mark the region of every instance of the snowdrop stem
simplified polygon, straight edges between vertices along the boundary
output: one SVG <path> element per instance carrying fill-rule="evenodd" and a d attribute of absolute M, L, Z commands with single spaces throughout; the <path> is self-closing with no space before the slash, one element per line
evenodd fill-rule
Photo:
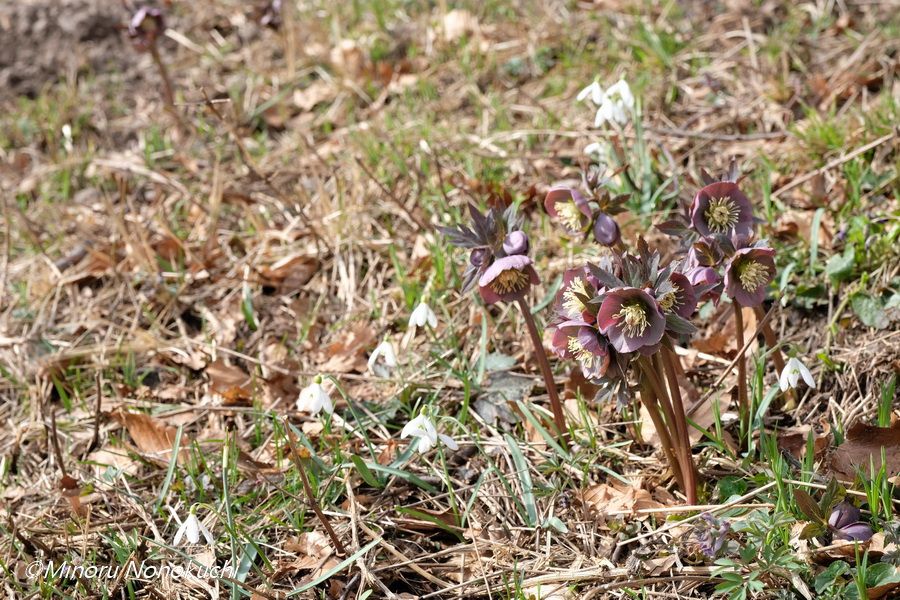
<path fill-rule="evenodd" d="M 318 501 L 311 487 L 305 471 L 305 467 L 301 458 L 301 454 L 289 423 L 285 417 L 284 423 L 286 435 L 291 451 L 291 457 L 298 471 L 307 500 L 332 542 L 336 552 L 340 555 L 346 555 L 346 549 L 334 531 L 327 517 L 320 508 Z M 304 450 L 304 455 L 309 454 Z"/>
<path fill-rule="evenodd" d="M 754 309 L 757 320 L 762 322 L 762 331 L 766 344 L 770 349 L 773 362 L 777 373 L 779 374 L 783 372 L 785 368 L 785 360 L 778 344 L 778 339 L 773 329 L 768 321 L 763 321 L 766 315 L 766 313 L 762 306 L 757 306 Z M 788 389 L 784 394 L 786 399 L 785 404 L 789 406 L 796 404 L 796 396 L 793 389 Z"/>
<path fill-rule="evenodd" d="M 565 418 L 550 365 L 544 348 L 542 339 L 535 322 L 528 303 L 524 298 L 519 298 L 518 303 L 530 335 L 549 397 L 555 425 L 559 436 L 559 440 L 563 446 L 567 446 L 568 431 Z"/>
<path fill-rule="evenodd" d="M 453 487 L 446 460 L 444 449 L 442 446 L 438 448 L 438 453 L 441 465 L 443 478 L 447 488 L 447 493 L 451 511 L 456 515 L 460 515 L 456 499 L 456 495 Z"/>
<path fill-rule="evenodd" d="M 739 353 L 737 365 L 738 369 L 738 389 L 739 411 L 741 426 L 741 431 L 746 432 L 749 436 L 749 424 L 750 420 L 747 384 L 746 359 L 745 354 L 742 350 L 745 344 L 744 327 L 742 308 L 739 302 L 734 301 L 733 306 L 735 322 L 736 339 L 736 343 Z"/>

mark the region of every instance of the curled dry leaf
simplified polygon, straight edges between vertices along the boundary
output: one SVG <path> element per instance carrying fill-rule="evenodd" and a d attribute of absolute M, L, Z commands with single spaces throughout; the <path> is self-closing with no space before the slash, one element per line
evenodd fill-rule
<path fill-rule="evenodd" d="M 304 532 L 298 537 L 286 542 L 284 546 L 285 551 L 296 553 L 297 557 L 290 561 L 283 561 L 279 564 L 272 577 L 272 581 L 277 581 L 298 571 L 312 569 L 311 578 L 314 578 L 337 565 L 337 561 L 332 556 L 333 550 L 329 541 L 325 535 L 317 531 Z"/>
<path fill-rule="evenodd" d="M 176 428 L 164 424 L 148 414 L 128 412 L 121 408 L 109 415 L 114 419 L 125 426 L 140 453 L 153 462 L 166 467 L 171 459 L 177 432 Z M 186 460 L 188 456 L 187 448 L 189 441 L 186 435 L 183 434 L 178 458 L 179 462 Z"/>
<path fill-rule="evenodd" d="M 274 287 L 280 293 L 288 293 L 298 290 L 308 283 L 321 267 L 318 258 L 300 255 L 292 255 L 281 259 L 269 266 L 260 268 L 259 274 L 264 285 Z"/>
<path fill-rule="evenodd" d="M 328 372 L 347 373 L 355 371 L 364 372 L 367 367 L 367 361 L 366 350 L 372 346 L 375 338 L 374 332 L 368 324 L 361 322 L 349 328 L 338 333 L 337 340 L 325 347 L 324 352 L 325 361 L 318 370 L 322 372 Z"/>
<path fill-rule="evenodd" d="M 884 465 L 890 477 L 900 473 L 900 420 L 887 428 L 871 426 L 861 423 L 854 425 L 847 433 L 845 441 L 832 453 L 830 464 L 832 472 L 841 479 L 847 481 L 855 481 L 858 471 L 868 475 L 871 466 L 877 471 Z M 884 462 L 882 462 L 882 449 L 884 453 Z"/>
<path fill-rule="evenodd" d="M 615 482 L 611 484 L 600 484 L 589 487 L 580 493 L 580 498 L 588 513 L 604 523 L 608 517 L 619 519 L 625 516 L 633 516 L 641 521 L 650 515 L 637 513 L 640 509 L 659 508 L 664 506 L 653 499 L 650 493 L 638 485 L 629 486 Z"/>

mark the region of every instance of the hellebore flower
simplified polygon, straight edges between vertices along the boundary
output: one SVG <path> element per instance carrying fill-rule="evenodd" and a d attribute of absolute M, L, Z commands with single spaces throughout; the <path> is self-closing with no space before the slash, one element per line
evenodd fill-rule
<path fill-rule="evenodd" d="M 162 11 L 158 8 L 145 6 L 137 10 L 132 17 L 129 23 L 128 30 L 128 35 L 136 49 L 140 51 L 146 51 L 153 45 L 165 29 L 164 17 Z"/>
<path fill-rule="evenodd" d="M 588 379 L 599 379 L 605 375 L 610 365 L 611 356 L 606 338 L 595 328 L 591 326 L 583 325 L 578 327 L 576 335 L 567 339 L 567 347 L 572 356 L 581 366 L 584 377 Z"/>
<path fill-rule="evenodd" d="M 529 240 L 526 234 L 522 230 L 517 230 L 509 233 L 504 240 L 502 248 L 507 255 L 522 255 L 527 254 L 529 247 Z"/>
<path fill-rule="evenodd" d="M 835 506 L 829 518 L 828 522 L 830 527 L 836 536 L 842 539 L 862 542 L 867 541 L 873 536 L 873 531 L 871 527 L 860 520 L 861 514 L 859 509 L 845 500 Z"/>
<path fill-rule="evenodd" d="M 584 321 L 592 324 L 596 318 L 595 313 L 597 309 L 591 307 L 589 303 L 596 291 L 595 280 L 587 274 L 585 268 L 575 268 L 566 270 L 563 276 L 563 285 L 557 296 L 558 309 L 565 321 Z"/>
<path fill-rule="evenodd" d="M 301 390 L 297 402 L 297 410 L 309 413 L 315 415 L 324 409 L 326 413 L 333 414 L 333 404 L 328 394 L 322 385 L 322 376 L 316 376 L 311 384 Z"/>
<path fill-rule="evenodd" d="M 183 539 L 192 544 L 197 544 L 200 539 L 200 535 L 202 534 L 207 544 L 211 546 L 215 545 L 214 538 L 209 530 L 196 516 L 193 507 L 188 516 L 180 525 L 173 539 L 173 546 L 179 545 Z M 178 520 L 177 516 L 172 510 L 172 515 Z"/>
<path fill-rule="evenodd" d="M 376 371 L 378 359 L 382 358 L 386 367 L 393 368 L 397 366 L 398 364 L 397 356 L 393 346 L 390 341 L 386 340 L 379 344 L 371 354 L 368 360 L 368 367 L 370 371 L 374 372 Z"/>
<path fill-rule="evenodd" d="M 484 272 L 478 282 L 479 292 L 486 304 L 492 304 L 501 300 L 506 301 L 511 301 L 523 298 L 531 284 L 536 284 L 540 282 L 539 278 L 532 265 L 532 260 L 527 256 L 519 254 L 500 258 L 493 262 Z"/>
<path fill-rule="evenodd" d="M 437 327 L 437 318 L 435 314 L 428 304 L 421 302 L 413 311 L 410 316 L 407 326 L 411 328 L 424 327 L 427 323 L 432 329 Z"/>
<path fill-rule="evenodd" d="M 688 319 L 692 316 L 696 309 L 698 301 L 696 294 L 690 281 L 684 274 L 675 272 L 670 275 L 669 280 L 672 287 L 671 291 L 662 294 L 657 300 L 661 309 L 665 313 L 673 312 L 683 318 Z"/>
<path fill-rule="evenodd" d="M 698 266 L 688 271 L 686 274 L 691 284 L 696 288 L 705 288 L 707 291 L 701 293 L 698 300 L 702 301 L 711 300 L 718 305 L 721 295 L 721 279 L 717 271 L 711 267 Z"/>
<path fill-rule="evenodd" d="M 742 235 L 747 235 L 751 232 L 753 223 L 753 212 L 750 200 L 743 194 L 735 183 L 726 181 L 710 183 L 699 190 L 693 200 L 690 210 L 690 219 L 692 227 L 702 236 L 709 236 L 713 234 L 728 234 L 733 231 Z"/>
<path fill-rule="evenodd" d="M 627 353 L 639 350 L 644 354 L 649 354 L 655 351 L 663 336 L 666 326 L 666 321 L 658 303 L 647 291 L 633 287 L 622 287 L 608 291 L 599 309 L 597 320 L 601 333 L 605 334 L 616 352 Z"/>
<path fill-rule="evenodd" d="M 564 186 L 555 186 L 548 191 L 544 201 L 545 209 L 552 218 L 558 219 L 565 229 L 571 233 L 584 233 L 590 225 L 593 215 L 587 199 L 575 189 Z"/>
<path fill-rule="evenodd" d="M 767 287 L 774 277 L 775 273 L 774 250 L 770 248 L 748 248 L 739 248 L 732 257 L 726 267 L 724 282 L 727 294 L 743 306 L 752 307 L 759 305 L 764 301 Z"/>
<path fill-rule="evenodd" d="M 432 420 L 424 414 L 420 414 L 406 424 L 401 432 L 401 438 L 404 439 L 411 436 L 417 438 L 416 444 L 416 448 L 419 453 L 424 454 L 440 442 L 452 450 L 458 449 L 458 444 L 450 437 L 446 435 L 437 433 L 436 428 Z"/>
<path fill-rule="evenodd" d="M 614 246 L 620 240 L 620 230 L 616 221 L 609 215 L 603 212 L 599 212 L 593 224 L 593 234 L 596 241 L 602 245 L 607 246 Z"/>
<path fill-rule="evenodd" d="M 815 381 L 810 371 L 800 360 L 795 357 L 791 357 L 787 362 L 779 378 L 779 386 L 782 392 L 786 391 L 790 388 L 797 389 L 800 378 L 811 388 L 816 389 Z"/>

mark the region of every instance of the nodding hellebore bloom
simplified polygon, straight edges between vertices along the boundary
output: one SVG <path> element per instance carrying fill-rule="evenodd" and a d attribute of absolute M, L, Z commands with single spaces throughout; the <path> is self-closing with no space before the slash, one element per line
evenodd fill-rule
<path fill-rule="evenodd" d="M 760 247 L 750 247 L 737 249 L 726 266 L 724 281 L 726 294 L 743 306 L 750 307 L 758 306 L 764 301 L 767 287 L 774 277 L 775 273 L 774 250 L 770 248 Z"/>
<path fill-rule="evenodd" d="M 162 34 L 165 29 L 165 25 L 163 13 L 159 8 L 151 7 L 142 7 L 133 14 L 128 27 L 128 35 L 135 49 L 141 51 L 145 51 L 155 44 L 158 37 Z"/>
<path fill-rule="evenodd" d="M 664 314 L 672 312 L 685 319 L 689 319 L 692 316 L 696 309 L 698 301 L 694 288 L 688 277 L 681 273 L 675 272 L 669 276 L 669 282 L 671 289 L 658 296 L 657 301 Z"/>
<path fill-rule="evenodd" d="M 711 267 L 699 266 L 689 270 L 686 274 L 691 284 L 697 288 L 705 288 L 706 291 L 701 292 L 698 301 L 712 300 L 717 305 L 721 297 L 721 279 L 717 271 Z"/>
<path fill-rule="evenodd" d="M 736 183 L 729 181 L 721 181 L 709 184 L 699 190 L 695 196 L 690 208 L 690 216 L 691 226 L 702 236 L 719 235 L 729 235 L 733 232 L 743 235 L 747 235 L 751 232 L 753 224 L 753 212 L 750 200 L 741 192 Z"/>
<path fill-rule="evenodd" d="M 624 353 L 639 351 L 643 354 L 648 355 L 656 351 L 666 329 L 666 319 L 656 299 L 644 290 L 632 287 L 620 287 L 608 291 L 600 307 L 597 317 L 597 322 L 601 332 L 607 336 L 610 343 L 617 352 Z"/>
<path fill-rule="evenodd" d="M 565 186 L 554 186 L 548 192 L 544 201 L 545 209 L 554 219 L 558 219 L 564 228 L 570 233 L 584 233 L 590 227 L 593 217 L 593 212 L 587 199 L 576 189 Z"/>
<path fill-rule="evenodd" d="M 593 380 L 601 378 L 607 373 L 612 357 L 608 342 L 595 326 L 583 322 L 573 321 L 568 321 L 557 324 L 552 340 L 552 345 L 556 354 L 562 358 L 573 359 L 581 366 L 584 377 Z"/>
<path fill-rule="evenodd" d="M 563 321 L 583 321 L 593 324 L 596 320 L 596 307 L 589 303 L 597 291 L 598 283 L 594 277 L 590 274 L 588 269 L 583 268 L 568 269 L 563 275 L 563 285 L 557 296 L 557 307 Z"/>
<path fill-rule="evenodd" d="M 873 529 L 867 524 L 861 521 L 861 513 L 859 509 L 845 500 L 835 506 L 829 518 L 828 523 L 830 528 L 836 537 L 847 540 L 858 541 L 864 542 L 873 537 Z"/>
<path fill-rule="evenodd" d="M 488 304 L 492 304 L 502 300 L 507 302 L 518 300 L 524 297 L 532 284 L 538 284 L 540 280 L 533 266 L 533 261 L 528 256 L 519 254 L 505 256 L 497 259 L 486 269 L 478 280 L 479 292 L 483 300 Z"/>

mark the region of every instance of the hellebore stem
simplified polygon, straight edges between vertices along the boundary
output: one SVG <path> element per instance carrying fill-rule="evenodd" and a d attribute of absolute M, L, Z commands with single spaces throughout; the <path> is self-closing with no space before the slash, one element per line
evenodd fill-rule
<path fill-rule="evenodd" d="M 682 477 L 682 489 L 688 496 L 688 472 L 692 469 L 690 452 L 689 447 L 682 437 L 677 418 L 668 393 L 658 373 L 664 371 L 659 362 L 658 353 L 651 358 L 644 358 L 641 362 L 646 376 L 657 399 L 657 403 L 662 410 L 668 433 L 673 445 L 673 454 L 677 457 Z"/>
<path fill-rule="evenodd" d="M 542 339 L 530 310 L 528 303 L 524 298 L 519 298 L 518 303 L 530 335 L 549 397 L 555 425 L 561 442 L 566 445 L 568 432 L 565 418 L 550 365 L 544 348 Z"/>
<path fill-rule="evenodd" d="M 675 365 L 677 358 L 672 350 L 664 346 L 661 351 L 663 364 L 667 379 L 676 419 L 675 424 L 685 452 L 685 474 L 686 492 L 688 504 L 697 504 L 696 489 L 696 470 L 694 465 L 689 434 L 687 427 L 686 414 L 678 382 L 678 375 Z"/>
<path fill-rule="evenodd" d="M 149 50 L 152 58 L 160 74 L 163 84 L 163 92 L 165 104 L 169 110 L 175 113 L 174 94 L 172 84 L 166 66 L 162 60 L 155 42 L 155 40 L 150 46 Z"/>
<path fill-rule="evenodd" d="M 685 488 L 680 462 L 675 453 L 673 444 L 667 427 L 659 410 L 658 400 L 646 378 L 641 382 L 640 393 L 641 401 L 645 407 L 654 425 L 663 450 L 678 486 L 683 489 Z"/>
<path fill-rule="evenodd" d="M 746 431 L 746 425 L 748 425 L 750 420 L 747 384 L 746 365 L 745 353 L 741 352 L 744 346 L 744 327 L 742 309 L 740 303 L 735 300 L 733 304 L 735 323 L 737 349 L 740 353 L 737 364 L 738 370 L 738 389 L 739 411 L 741 423 L 741 430 L 746 432 L 749 436 L 749 431 Z"/>

